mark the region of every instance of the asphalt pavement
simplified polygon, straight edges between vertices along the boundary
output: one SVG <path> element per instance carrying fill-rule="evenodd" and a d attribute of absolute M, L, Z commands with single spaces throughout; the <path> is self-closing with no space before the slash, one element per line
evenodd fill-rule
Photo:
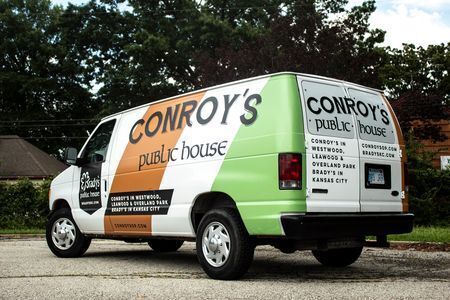
<path fill-rule="evenodd" d="M 41 238 L 29 238 L 25 239 L 0 239 L 0 299 L 208 299 L 328 299 L 332 298 L 349 299 L 450 299 L 450 252 L 423 252 L 412 250 L 395 250 L 366 248 L 358 261 L 348 268 L 331 268 L 321 266 L 308 251 L 298 251 L 293 254 L 284 254 L 273 248 L 266 246 L 257 248 L 254 261 L 247 275 L 239 281 L 223 281 L 211 280 L 205 275 L 197 261 L 194 243 L 185 243 L 178 252 L 161 254 L 151 251 L 147 244 L 128 244 L 120 241 L 94 240 L 86 254 L 82 258 L 64 259 L 55 257 L 48 249 L 45 241 Z"/>

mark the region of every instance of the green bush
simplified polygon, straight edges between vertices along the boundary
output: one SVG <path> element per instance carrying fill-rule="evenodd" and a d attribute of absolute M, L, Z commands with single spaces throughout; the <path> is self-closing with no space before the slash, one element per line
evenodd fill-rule
<path fill-rule="evenodd" d="M 438 170 L 434 169 L 416 170 L 410 170 L 410 211 L 415 214 L 415 223 L 419 225 L 438 225 L 443 226 L 450 225 L 450 170 Z"/>
<path fill-rule="evenodd" d="M 409 170 L 409 189 L 410 211 L 415 214 L 415 224 L 420 225 L 429 225 L 446 226 L 450 225 L 450 170 L 439 170 L 433 168 L 431 162 L 433 157 L 436 153 L 429 152 L 425 151 L 420 143 L 410 137 L 407 141 L 407 146 Z"/>
<path fill-rule="evenodd" d="M 48 209 L 48 193 L 50 185 L 50 180 L 46 180 L 38 185 L 34 185 L 29 179 L 25 178 L 13 184 L 0 183 L 0 229 L 27 228 L 45 228 L 46 218 L 49 212 Z"/>

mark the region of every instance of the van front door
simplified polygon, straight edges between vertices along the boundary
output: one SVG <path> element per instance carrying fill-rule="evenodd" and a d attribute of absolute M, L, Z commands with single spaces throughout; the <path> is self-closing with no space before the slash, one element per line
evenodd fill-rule
<path fill-rule="evenodd" d="M 344 86 L 339 82 L 307 77 L 298 76 L 298 80 L 304 117 L 307 176 L 307 197 L 306 202 L 307 212 L 360 212 L 359 194 L 360 190 L 359 170 L 360 166 L 356 133 L 351 103 L 346 95 Z"/>
<path fill-rule="evenodd" d="M 74 176 L 72 192 L 73 206 L 73 216 L 77 224 L 82 232 L 101 234 L 104 232 L 104 215 L 107 203 L 109 187 L 108 181 L 110 152 L 109 145 L 116 121 L 114 118 L 98 125 L 81 152 L 78 159 L 79 163 L 74 172 Z"/>

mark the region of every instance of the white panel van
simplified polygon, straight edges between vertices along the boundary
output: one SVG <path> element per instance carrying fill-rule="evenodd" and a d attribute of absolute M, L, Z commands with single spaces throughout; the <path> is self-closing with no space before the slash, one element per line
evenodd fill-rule
<path fill-rule="evenodd" d="M 386 235 L 412 232 L 413 215 L 408 212 L 406 158 L 403 137 L 397 120 L 387 100 L 381 91 L 343 81 L 299 73 L 278 73 L 229 83 L 150 103 L 106 117 L 100 122 L 79 153 L 73 148 L 66 149 L 66 157 L 71 166 L 52 181 L 49 206 L 51 211 L 47 227 L 47 245 L 55 255 L 62 257 L 81 256 L 88 248 L 92 238 L 107 238 L 147 243 L 156 251 L 176 251 L 186 241 L 196 241 L 199 262 L 210 277 L 220 279 L 234 279 L 243 275 L 250 266 L 256 245 L 270 244 L 287 253 L 308 248 L 323 265 L 346 266 L 356 261 L 360 255 L 367 236 L 377 236 L 379 245 L 386 245 Z"/>

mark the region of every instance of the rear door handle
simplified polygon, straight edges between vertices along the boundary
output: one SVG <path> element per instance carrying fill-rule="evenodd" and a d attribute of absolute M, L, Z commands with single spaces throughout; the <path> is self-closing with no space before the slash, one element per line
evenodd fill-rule
<path fill-rule="evenodd" d="M 104 192 L 107 192 L 107 180 L 105 179 L 103 180 L 104 184 Z"/>

